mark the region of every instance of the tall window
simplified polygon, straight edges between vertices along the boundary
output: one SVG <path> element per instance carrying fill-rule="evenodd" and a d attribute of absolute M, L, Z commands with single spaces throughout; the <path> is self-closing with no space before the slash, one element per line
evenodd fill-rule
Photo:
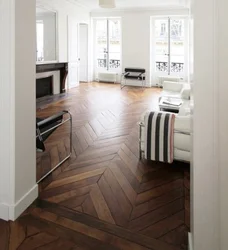
<path fill-rule="evenodd" d="M 44 61 L 44 25 L 42 20 L 40 20 L 36 22 L 36 33 L 37 49 L 37 61 Z"/>
<path fill-rule="evenodd" d="M 95 22 L 95 64 L 96 70 L 97 72 L 104 71 L 116 71 L 116 72 L 120 71 L 121 67 L 121 20 L 119 19 L 109 18 L 111 19 L 96 19 Z"/>
<path fill-rule="evenodd" d="M 154 34 L 152 44 L 153 55 L 152 62 L 153 71 L 157 74 L 162 74 L 182 76 L 184 75 L 187 68 L 186 58 L 187 56 L 186 35 L 187 33 L 185 29 L 186 25 L 186 18 L 178 18 L 174 17 L 172 18 L 166 17 L 168 18 L 158 18 L 154 19 L 152 25 L 153 29 L 152 33 Z"/>

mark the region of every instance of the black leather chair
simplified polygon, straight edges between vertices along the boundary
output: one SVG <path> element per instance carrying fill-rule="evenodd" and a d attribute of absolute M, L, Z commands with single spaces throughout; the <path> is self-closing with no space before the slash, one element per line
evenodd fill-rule
<path fill-rule="evenodd" d="M 121 86 L 121 90 L 125 85 L 126 87 L 127 80 L 133 80 L 140 81 L 142 87 L 146 87 L 145 86 L 146 75 L 145 77 L 146 70 L 143 68 L 136 68 L 128 67 L 126 68 L 125 69 L 123 75 L 122 73 Z"/>
<path fill-rule="evenodd" d="M 37 184 L 45 178 L 58 167 L 69 158 L 70 158 L 72 151 L 72 118 L 71 114 L 67 111 L 62 111 L 52 116 L 45 118 L 36 118 L 36 148 L 39 153 L 45 152 L 46 148 L 44 143 L 57 128 L 68 122 L 70 122 L 70 154 L 67 156 L 62 160 L 54 167 L 39 180 L 38 179 Z"/>

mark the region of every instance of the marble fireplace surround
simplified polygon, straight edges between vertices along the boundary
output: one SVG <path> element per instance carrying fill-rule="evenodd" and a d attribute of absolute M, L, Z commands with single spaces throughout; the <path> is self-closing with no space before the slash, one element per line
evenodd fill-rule
<path fill-rule="evenodd" d="M 37 64 L 36 67 L 36 79 L 43 78 L 51 76 L 53 76 L 53 94 L 65 93 L 66 91 L 66 80 L 68 73 L 68 64 L 67 62 L 63 62 L 59 63 L 57 62 L 53 62 L 55 63 L 45 63 Z"/>

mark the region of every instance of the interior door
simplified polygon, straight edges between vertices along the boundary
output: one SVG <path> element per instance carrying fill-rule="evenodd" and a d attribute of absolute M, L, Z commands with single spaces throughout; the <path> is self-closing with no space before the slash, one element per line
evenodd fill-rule
<path fill-rule="evenodd" d="M 79 80 L 81 82 L 87 82 L 88 80 L 88 25 L 86 24 L 80 24 L 79 27 L 79 55 L 80 59 Z"/>
<path fill-rule="evenodd" d="M 71 88 L 75 87 L 79 85 L 79 64 L 78 49 L 79 45 L 78 40 L 78 25 L 79 27 L 77 20 L 73 18 L 68 16 L 68 76 L 68 87 Z"/>

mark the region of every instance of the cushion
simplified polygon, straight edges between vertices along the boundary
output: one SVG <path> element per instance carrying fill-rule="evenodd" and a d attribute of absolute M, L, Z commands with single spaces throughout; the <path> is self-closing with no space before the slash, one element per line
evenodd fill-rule
<path fill-rule="evenodd" d="M 177 115 L 175 119 L 174 128 L 174 130 L 180 132 L 185 133 L 189 133 L 189 135 L 192 131 L 191 126 L 191 116 L 183 116 Z"/>
<path fill-rule="evenodd" d="M 187 87 L 183 87 L 180 94 L 181 94 L 181 98 L 184 99 L 190 99 L 191 89 Z"/>

